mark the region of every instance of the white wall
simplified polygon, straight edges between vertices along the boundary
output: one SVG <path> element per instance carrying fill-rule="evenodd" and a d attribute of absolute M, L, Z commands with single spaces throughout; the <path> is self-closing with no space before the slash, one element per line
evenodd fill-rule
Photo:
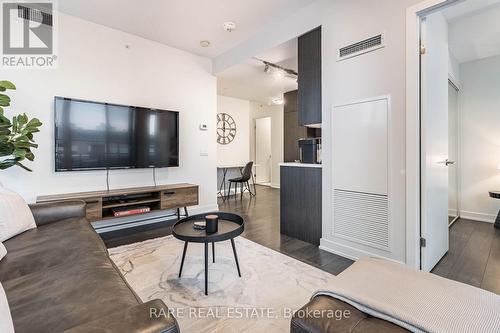
<path fill-rule="evenodd" d="M 500 201 L 488 197 L 488 190 L 500 190 L 500 170 L 497 169 L 500 162 L 500 113 L 499 109 L 500 103 L 500 56 L 498 56 L 461 64 L 460 70 L 461 82 L 461 90 L 459 95 L 461 119 L 461 154 L 460 158 L 461 166 L 460 172 L 461 176 L 461 217 L 484 221 L 493 222 L 500 207 Z"/>
<path fill-rule="evenodd" d="M 233 141 L 227 145 L 223 145 L 216 143 L 217 147 L 217 165 L 244 165 L 250 161 L 250 141 L 249 137 L 250 129 L 250 101 L 226 96 L 217 95 L 217 113 L 228 113 L 235 121 L 237 130 L 236 135 Z M 232 178 L 239 177 L 241 173 L 239 168 L 232 168 L 227 170 L 226 180 Z M 217 189 L 218 191 L 223 178 L 223 169 L 217 169 Z M 226 190 L 230 184 L 226 183 Z"/>
<path fill-rule="evenodd" d="M 217 207 L 216 197 L 213 189 L 216 185 L 216 157 L 215 130 L 216 108 L 216 79 L 211 73 L 211 64 L 210 60 L 125 33 L 59 13 L 59 28 L 58 68 L 51 70 L 2 69 L 1 78 L 15 83 L 18 89 L 12 96 L 13 102 L 6 114 L 26 112 L 30 117 L 38 117 L 43 123 L 42 131 L 35 136 L 40 148 L 35 150 L 36 160 L 32 163 L 27 163 L 35 172 L 29 173 L 19 168 L 13 168 L 0 172 L 0 180 L 5 186 L 18 192 L 31 203 L 38 195 L 106 189 L 106 171 L 72 172 L 54 173 L 54 124 L 53 96 L 71 97 L 91 100 L 175 110 L 180 112 L 180 167 L 157 169 L 157 180 L 158 184 L 188 182 L 200 185 L 200 210 L 211 210 Z M 110 172 L 110 188 L 152 185 L 152 170 L 119 170 Z M 199 131 L 199 123 L 208 123 L 209 131 Z M 203 150 L 209 156 L 199 156 Z"/>
<path fill-rule="evenodd" d="M 271 117 L 271 142 L 272 148 L 271 186 L 278 188 L 280 185 L 280 170 L 279 163 L 284 162 L 284 125 L 283 121 L 284 117 L 284 110 L 282 105 L 267 106 L 257 102 L 251 102 L 250 107 L 250 120 L 251 124 L 250 133 L 250 153 L 251 159 L 255 161 L 255 119 L 267 117 Z"/>
<path fill-rule="evenodd" d="M 250 124 L 249 120 L 250 108 L 250 101 L 231 97 L 219 95 L 217 97 L 217 113 L 225 113 L 231 116 L 234 120 L 236 124 L 236 135 L 233 141 L 225 145 L 217 144 L 217 165 L 230 165 L 245 164 L 249 161 L 250 151 L 250 143 L 249 138 Z"/>
<path fill-rule="evenodd" d="M 376 255 L 403 262 L 406 260 L 405 189 L 405 25 L 406 8 L 421 0 L 380 0 L 376 1 L 368 0 L 351 1 L 347 0 L 319 0 L 280 21 L 274 21 L 265 26 L 248 41 L 214 60 L 214 73 L 220 71 L 316 27 L 322 24 L 322 76 L 323 106 L 322 111 L 323 125 L 322 129 L 323 157 L 323 238 L 320 245 L 325 249 L 352 257 L 360 257 L 366 255 Z M 331 137 L 330 114 L 333 106 L 382 95 L 391 95 L 391 116 L 389 127 L 391 139 L 389 145 L 390 167 L 389 180 L 389 190 L 391 194 L 390 215 L 394 223 L 391 233 L 391 251 L 387 252 L 378 251 L 360 244 L 355 244 L 332 238 L 332 192 Z M 338 48 L 385 31 L 387 47 L 380 50 L 337 63 L 337 54 Z"/>
<path fill-rule="evenodd" d="M 448 66 L 449 78 L 455 85 L 459 85 L 460 83 L 460 65 L 459 63 L 450 51 L 449 54 L 449 59 Z"/>

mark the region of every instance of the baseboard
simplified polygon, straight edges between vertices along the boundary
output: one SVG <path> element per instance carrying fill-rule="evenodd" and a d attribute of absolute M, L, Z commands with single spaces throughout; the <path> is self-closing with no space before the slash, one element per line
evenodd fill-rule
<path fill-rule="evenodd" d="M 216 204 L 212 204 L 214 205 L 206 205 L 200 206 L 188 207 L 188 213 L 191 215 L 205 213 L 210 212 L 214 212 L 219 211 L 218 205 Z"/>
<path fill-rule="evenodd" d="M 271 184 L 271 187 L 277 189 L 281 188 L 280 187 L 280 184 Z"/>
<path fill-rule="evenodd" d="M 496 219 L 496 215 L 481 213 L 466 211 L 460 211 L 460 218 L 490 223 L 494 223 Z"/>
<path fill-rule="evenodd" d="M 239 187 L 238 186 L 238 190 L 237 190 L 233 188 L 231 189 L 230 194 L 232 195 L 236 194 L 240 194 L 241 192 L 241 188 Z M 228 189 L 224 190 L 226 191 L 221 191 L 221 193 L 217 192 L 218 197 L 227 196 L 228 192 Z M 244 191 L 245 193 L 245 190 Z"/>
<path fill-rule="evenodd" d="M 319 248 L 325 251 L 347 258 L 356 261 L 364 257 L 373 257 L 388 260 L 397 263 L 401 264 L 405 264 L 405 262 L 400 261 L 384 256 L 358 249 L 348 246 L 334 243 L 330 240 L 321 237 Z"/>
<path fill-rule="evenodd" d="M 457 216 L 457 209 L 448 209 L 448 216 L 452 217 Z"/>

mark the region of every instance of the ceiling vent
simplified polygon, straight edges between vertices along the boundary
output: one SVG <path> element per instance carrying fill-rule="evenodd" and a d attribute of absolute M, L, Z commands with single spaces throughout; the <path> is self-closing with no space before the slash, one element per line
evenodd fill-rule
<path fill-rule="evenodd" d="M 29 21 L 40 23 L 44 25 L 51 26 L 53 25 L 53 18 L 52 14 L 46 13 L 38 9 L 21 5 L 18 5 L 17 10 L 18 8 L 18 17 Z"/>
<path fill-rule="evenodd" d="M 339 49 L 338 57 L 338 61 L 344 60 L 364 54 L 381 48 L 385 47 L 384 34 L 380 34 L 375 36 L 344 47 Z"/>

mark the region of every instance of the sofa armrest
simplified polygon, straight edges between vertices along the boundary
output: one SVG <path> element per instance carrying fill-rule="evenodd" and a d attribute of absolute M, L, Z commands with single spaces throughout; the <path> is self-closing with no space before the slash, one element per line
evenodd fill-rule
<path fill-rule="evenodd" d="M 61 220 L 69 218 L 84 218 L 86 215 L 86 204 L 84 201 L 76 200 L 74 201 L 63 201 L 53 202 L 34 204 L 29 205 L 35 220 L 37 226 L 40 226 L 51 223 Z"/>
<path fill-rule="evenodd" d="M 124 332 L 151 333 L 179 333 L 180 331 L 176 320 L 173 315 L 169 313 L 167 306 L 161 300 L 157 299 L 143 304 L 136 305 L 136 306 L 113 313 L 109 315 L 81 325 L 76 326 L 64 332 L 69 333 L 86 332 L 90 333 L 94 332 L 105 333 L 120 333 Z"/>

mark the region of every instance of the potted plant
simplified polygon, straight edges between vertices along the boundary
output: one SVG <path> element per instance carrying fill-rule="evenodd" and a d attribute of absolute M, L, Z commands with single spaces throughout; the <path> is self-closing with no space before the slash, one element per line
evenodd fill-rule
<path fill-rule="evenodd" d="M 25 113 L 12 117 L 12 121 L 7 118 L 4 114 L 4 107 L 10 106 L 10 97 L 3 93 L 7 90 L 12 90 L 16 89 L 15 85 L 8 81 L 0 81 L 0 170 L 6 169 L 14 166 L 18 166 L 28 171 L 33 171 L 21 163 L 25 159 L 33 161 L 35 157 L 32 150 L 38 147 L 34 140 L 34 133 L 39 132 L 39 127 L 43 124 L 36 118 L 29 120 Z"/>

